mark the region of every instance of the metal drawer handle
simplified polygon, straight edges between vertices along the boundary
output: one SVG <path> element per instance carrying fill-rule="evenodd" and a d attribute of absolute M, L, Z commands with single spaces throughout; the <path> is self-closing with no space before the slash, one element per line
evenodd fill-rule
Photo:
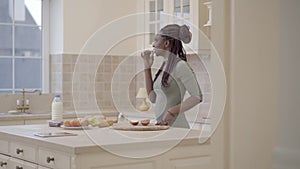
<path fill-rule="evenodd" d="M 16 166 L 16 169 L 23 169 L 23 167 L 21 166 Z"/>
<path fill-rule="evenodd" d="M 16 151 L 17 154 L 20 154 L 24 152 L 23 149 L 17 148 Z"/>
<path fill-rule="evenodd" d="M 54 163 L 54 157 L 47 157 L 46 161 L 48 162 L 46 163 L 50 163 L 52 160 Z"/>
<path fill-rule="evenodd" d="M 1 168 L 2 167 L 7 165 L 7 162 L 1 161 L 0 164 Z"/>

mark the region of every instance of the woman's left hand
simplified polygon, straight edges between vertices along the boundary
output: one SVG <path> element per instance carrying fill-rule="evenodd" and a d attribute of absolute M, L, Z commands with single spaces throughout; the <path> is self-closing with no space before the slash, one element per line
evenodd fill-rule
<path fill-rule="evenodd" d="M 173 113 L 170 111 L 168 111 L 165 115 L 163 119 L 163 123 L 168 125 L 171 126 L 174 122 L 176 119 L 177 114 Z"/>

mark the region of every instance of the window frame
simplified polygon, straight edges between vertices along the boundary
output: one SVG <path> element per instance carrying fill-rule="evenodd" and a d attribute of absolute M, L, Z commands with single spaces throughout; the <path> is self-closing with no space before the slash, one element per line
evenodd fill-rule
<path fill-rule="evenodd" d="M 43 69 L 42 76 L 42 89 L 43 93 L 49 93 L 50 91 L 50 52 L 49 54 L 50 46 L 50 38 L 49 34 L 50 30 L 49 31 L 50 25 L 50 0 L 42 0 L 43 2 L 43 25 L 44 27 L 42 35 L 43 39 L 42 52 L 43 50 L 42 57 L 42 71 Z"/>
<path fill-rule="evenodd" d="M 178 20 L 183 20 L 187 18 L 189 18 L 189 22 L 191 23 L 190 28 L 193 34 L 192 42 L 188 44 L 183 44 L 186 50 L 186 54 L 193 53 L 198 53 L 199 49 L 199 39 L 194 37 L 199 37 L 198 33 L 199 25 L 199 0 L 189 0 L 190 8 L 190 13 L 189 17 L 177 18 L 175 19 Z M 145 18 L 145 32 L 150 32 L 150 24 L 155 24 L 155 35 L 159 29 L 156 25 L 161 23 L 165 25 L 169 23 L 175 23 L 171 20 L 160 20 L 150 21 L 150 18 Z M 175 6 L 174 0 L 163 0 L 164 8 L 163 10 L 165 14 L 170 15 L 174 15 L 174 4 Z M 144 9 L 146 13 L 150 12 L 150 1 L 155 2 L 155 12 L 157 12 L 157 4 L 158 0 L 145 0 L 144 5 Z M 150 46 L 151 46 L 151 40 L 153 41 L 149 35 L 144 36 L 144 48 Z M 183 5 L 183 0 L 180 0 L 181 14 L 183 17 L 183 9 L 182 11 Z M 155 19 L 157 19 L 157 17 L 155 14 Z M 148 15 L 144 16 L 147 17 Z"/>

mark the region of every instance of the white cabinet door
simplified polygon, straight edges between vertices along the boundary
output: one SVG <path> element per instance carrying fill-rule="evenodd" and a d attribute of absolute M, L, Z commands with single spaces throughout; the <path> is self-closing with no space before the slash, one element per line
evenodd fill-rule
<path fill-rule="evenodd" d="M 142 159 L 138 159 L 126 158 L 115 155 L 104 151 L 100 151 L 99 153 L 89 153 L 77 155 L 76 157 L 72 159 L 72 167 L 76 166 L 76 169 L 158 169 L 162 168 L 157 163 L 158 158 Z"/>
<path fill-rule="evenodd" d="M 61 152 L 59 152 L 52 150 L 41 148 L 40 148 L 38 152 L 38 163 L 41 165 L 46 166 L 51 168 L 60 169 L 69 169 L 70 167 L 70 156 Z"/>
<path fill-rule="evenodd" d="M 33 146 L 34 145 L 29 145 L 17 142 L 11 142 L 9 146 L 9 151 L 11 156 L 26 160 L 32 162 L 37 162 L 36 157 L 37 147 Z"/>
<path fill-rule="evenodd" d="M 209 141 L 204 144 L 200 144 L 191 146 L 181 146 L 174 148 L 167 153 L 164 161 L 164 165 L 169 169 L 213 169 L 212 164 L 212 162 L 211 145 Z"/>
<path fill-rule="evenodd" d="M 196 157 L 192 157 L 179 159 L 174 159 L 170 160 L 170 164 L 171 168 L 182 169 L 210 169 L 212 168 L 211 164 L 211 160 L 212 161 L 210 156 L 200 156 Z"/>

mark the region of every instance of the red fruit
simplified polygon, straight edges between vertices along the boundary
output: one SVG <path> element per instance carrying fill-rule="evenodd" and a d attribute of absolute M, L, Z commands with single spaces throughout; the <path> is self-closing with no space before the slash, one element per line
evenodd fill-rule
<path fill-rule="evenodd" d="M 150 122 L 150 120 L 142 120 L 141 122 L 143 126 L 147 126 Z"/>
<path fill-rule="evenodd" d="M 80 127 L 80 121 L 77 119 L 72 119 L 74 120 L 70 120 L 72 121 L 70 122 L 72 127 Z"/>
<path fill-rule="evenodd" d="M 131 124 L 135 126 L 138 125 L 139 121 L 130 121 Z"/>

